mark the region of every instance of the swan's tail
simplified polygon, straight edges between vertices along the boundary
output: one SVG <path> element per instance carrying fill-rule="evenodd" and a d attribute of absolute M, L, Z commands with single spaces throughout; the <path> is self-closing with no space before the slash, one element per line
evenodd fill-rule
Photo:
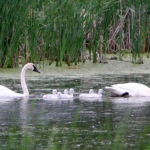
<path fill-rule="evenodd" d="M 106 86 L 105 89 L 110 91 L 114 91 L 114 89 L 115 88 L 111 87 Z"/>

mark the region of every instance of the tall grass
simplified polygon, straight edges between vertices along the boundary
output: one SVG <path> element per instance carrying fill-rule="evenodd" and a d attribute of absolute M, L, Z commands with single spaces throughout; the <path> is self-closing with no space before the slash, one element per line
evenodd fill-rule
<path fill-rule="evenodd" d="M 148 1 L 134 0 L 136 1 L 124 0 L 89 0 L 85 1 L 74 0 L 76 1 L 68 0 L 44 0 L 46 1 L 38 0 L 27 1 L 21 0 L 1 0 L 0 5 L 0 67 L 12 67 L 17 66 L 19 61 L 23 64 L 29 61 L 36 62 L 47 60 L 51 62 L 56 61 L 56 66 L 62 66 L 64 60 L 69 66 L 72 61 L 76 64 L 84 58 L 85 52 L 88 52 L 94 63 L 98 62 L 97 55 L 102 53 L 118 53 L 125 49 L 129 49 L 132 53 L 132 62 L 135 63 L 138 59 L 142 57 L 142 53 L 146 47 L 150 47 L 145 42 L 148 36 L 150 27 L 149 11 L 150 7 L 150 3 Z M 85 46 L 86 33 L 89 33 L 89 45 L 87 49 Z M 100 41 L 100 37 L 102 37 L 103 41 Z"/>

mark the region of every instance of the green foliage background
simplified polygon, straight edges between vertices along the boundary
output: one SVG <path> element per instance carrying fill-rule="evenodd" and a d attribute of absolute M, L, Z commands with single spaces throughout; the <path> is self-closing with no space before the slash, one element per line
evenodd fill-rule
<path fill-rule="evenodd" d="M 72 62 L 78 63 L 82 54 L 86 51 L 89 51 L 89 55 L 93 58 L 93 62 L 97 62 L 96 55 L 100 45 L 100 36 L 104 37 L 102 43 L 103 45 L 101 51 L 104 53 L 118 53 L 122 51 L 122 49 L 129 49 L 132 53 L 132 62 L 136 62 L 138 57 L 139 59 L 145 46 L 146 39 L 149 35 L 150 23 L 150 5 L 149 1 L 145 0 L 81 0 L 83 1 L 75 0 L 28 0 L 1 0 L 0 5 L 0 67 L 12 67 L 17 66 L 20 59 L 22 64 L 24 64 L 29 61 L 35 63 L 46 60 L 52 62 L 56 60 L 56 65 L 61 66 L 64 60 L 69 64 Z M 88 50 L 85 47 L 86 33 L 90 34 Z"/>

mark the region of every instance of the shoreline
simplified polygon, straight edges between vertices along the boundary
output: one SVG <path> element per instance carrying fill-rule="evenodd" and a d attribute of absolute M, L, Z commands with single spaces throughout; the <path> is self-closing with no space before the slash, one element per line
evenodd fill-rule
<path fill-rule="evenodd" d="M 149 74 L 150 72 L 150 58 L 143 57 L 144 64 L 133 64 L 127 59 L 131 59 L 129 57 L 122 61 L 116 60 L 111 60 L 107 59 L 108 63 L 98 63 L 94 64 L 94 63 L 90 61 L 86 61 L 83 65 L 83 63 L 80 63 L 76 66 L 73 64 L 69 67 L 64 63 L 62 67 L 55 67 L 55 63 L 49 66 L 50 65 L 45 65 L 43 68 L 41 63 L 40 67 L 39 65 L 37 65 L 38 69 L 41 73 L 42 74 L 38 74 L 33 72 L 28 71 L 27 74 L 28 78 L 32 77 L 43 78 L 47 77 L 56 78 L 79 78 L 86 77 L 84 78 L 92 77 L 96 76 L 97 77 L 101 75 L 121 75 L 140 74 Z M 12 68 L 4 69 L 0 69 L 0 77 L 3 78 L 20 78 L 21 67 L 17 68 Z"/>

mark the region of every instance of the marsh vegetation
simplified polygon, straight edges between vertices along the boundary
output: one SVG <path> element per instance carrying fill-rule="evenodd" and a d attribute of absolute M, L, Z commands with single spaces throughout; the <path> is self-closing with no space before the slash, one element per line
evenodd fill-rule
<path fill-rule="evenodd" d="M 38 0 L 25 0 L 1 0 L 0 5 L 0 67 L 16 67 L 19 63 L 24 64 L 27 62 L 39 63 L 42 61 L 48 60 L 50 64 L 56 60 L 56 66 L 62 66 L 63 61 L 69 65 L 72 63 L 85 62 L 86 59 L 90 59 L 94 63 L 99 62 L 103 62 L 107 55 L 107 53 L 114 53 L 119 55 L 119 61 L 126 55 L 130 54 L 132 63 L 142 62 L 142 54 L 147 51 L 149 56 L 149 52 L 150 40 L 149 36 L 150 24 L 150 3 L 146 0 L 133 0 L 135 1 L 127 0 L 85 0 L 81 1 L 77 0 L 44 0 L 46 1 Z"/>

